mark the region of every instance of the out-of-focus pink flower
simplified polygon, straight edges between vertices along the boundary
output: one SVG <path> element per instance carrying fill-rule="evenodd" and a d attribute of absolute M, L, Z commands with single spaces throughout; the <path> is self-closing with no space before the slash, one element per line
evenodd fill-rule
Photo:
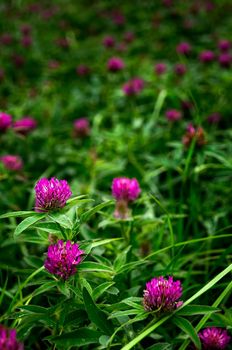
<path fill-rule="evenodd" d="M 183 136 L 182 141 L 185 147 L 189 147 L 194 139 L 196 140 L 196 145 L 198 146 L 202 146 L 206 144 L 205 133 L 203 128 L 199 126 L 200 127 L 195 127 L 190 123 L 187 127 L 185 135 Z"/>
<path fill-rule="evenodd" d="M 181 111 L 174 109 L 169 109 L 171 110 L 167 110 L 165 114 L 167 119 L 170 121 L 176 121 L 182 118 L 182 114 Z"/>
<path fill-rule="evenodd" d="M 200 61 L 203 63 L 209 63 L 213 61 L 214 61 L 215 57 L 215 55 L 212 51 L 208 50 L 204 50 L 206 51 L 202 51 L 199 56 Z"/>
<path fill-rule="evenodd" d="M 32 44 L 32 38 L 29 36 L 23 36 L 23 39 L 22 37 L 21 42 L 22 46 L 26 47 L 26 48 L 31 46 Z"/>
<path fill-rule="evenodd" d="M 112 72 L 116 72 L 122 70 L 125 66 L 125 65 L 122 59 L 118 57 L 113 57 L 108 60 L 107 65 L 108 70 Z"/>
<path fill-rule="evenodd" d="M 187 70 L 186 65 L 182 63 L 177 63 L 176 65 L 175 63 L 174 69 L 174 73 L 175 71 L 176 75 L 181 76 L 185 75 L 185 74 Z"/>
<path fill-rule="evenodd" d="M 173 4 L 173 0 L 162 0 L 163 5 L 166 7 L 171 7 Z"/>
<path fill-rule="evenodd" d="M 29 35 L 30 34 L 32 29 L 30 24 L 23 24 L 20 29 L 22 34 L 25 36 Z"/>
<path fill-rule="evenodd" d="M 14 122 L 13 124 L 13 128 L 15 132 L 22 135 L 26 135 L 32 131 L 37 127 L 37 123 L 36 120 L 28 116 Z"/>
<path fill-rule="evenodd" d="M 187 42 L 181 42 L 181 43 L 177 45 L 176 49 L 177 53 L 184 55 L 186 55 L 190 54 L 191 50 L 192 50 L 191 45 Z"/>
<path fill-rule="evenodd" d="M 0 43 L 4 45 L 9 45 L 13 42 L 13 38 L 12 38 L 11 34 L 7 33 L 3 33 L 0 38 Z"/>
<path fill-rule="evenodd" d="M 76 71 L 77 75 L 81 76 L 85 76 L 89 74 L 90 73 L 90 69 L 89 66 L 88 66 L 84 64 L 81 64 L 76 67 Z"/>
<path fill-rule="evenodd" d="M 221 54 L 220 55 L 218 59 L 220 66 L 224 68 L 230 68 L 232 61 L 232 55 L 230 53 L 226 52 L 225 52 Z"/>
<path fill-rule="evenodd" d="M 230 47 L 231 47 L 231 43 L 230 41 L 225 39 L 221 39 L 218 44 L 218 48 L 223 52 L 225 52 L 229 51 Z"/>
<path fill-rule="evenodd" d="M 119 26 L 123 25 L 125 22 L 125 18 L 121 11 L 116 10 L 118 11 L 113 11 L 111 15 L 111 16 L 113 23 Z"/>
<path fill-rule="evenodd" d="M 4 112 L 0 112 L 0 132 L 4 132 L 10 127 L 12 123 L 12 119 L 11 115 L 8 114 Z"/>
<path fill-rule="evenodd" d="M 81 137 L 85 137 L 89 135 L 90 133 L 90 127 L 88 119 L 84 117 L 83 117 L 74 121 L 74 136 Z"/>
<path fill-rule="evenodd" d="M 60 67 L 60 62 L 56 60 L 51 60 L 48 62 L 48 66 L 50 69 L 54 69 L 54 70 Z"/>
<path fill-rule="evenodd" d="M 190 101 L 186 100 L 182 100 L 181 103 L 182 109 L 185 111 L 190 111 L 193 107 L 193 103 Z"/>
<path fill-rule="evenodd" d="M 121 177 L 119 178 L 114 178 L 112 184 L 112 195 L 116 200 L 116 208 L 114 214 L 115 217 L 121 219 L 125 219 L 129 217 L 129 214 L 128 203 L 131 202 L 135 201 L 138 197 L 141 191 L 138 181 L 135 178 L 131 179 L 125 177 Z"/>
<path fill-rule="evenodd" d="M 156 65 L 155 63 L 154 70 L 157 75 L 161 75 L 165 73 L 167 69 L 167 67 L 165 63 L 157 63 Z"/>
<path fill-rule="evenodd" d="M 18 54 L 15 54 L 12 56 L 12 60 L 15 65 L 17 68 L 21 68 L 25 63 L 25 61 L 24 57 Z"/>
<path fill-rule="evenodd" d="M 122 88 L 124 93 L 129 96 L 136 95 L 140 93 L 144 88 L 144 80 L 140 78 L 134 78 L 128 81 L 128 82 L 124 84 Z"/>
<path fill-rule="evenodd" d="M 135 34 L 133 32 L 129 31 L 125 33 L 124 34 L 123 38 L 125 42 L 129 43 L 133 42 L 135 38 Z"/>
<path fill-rule="evenodd" d="M 115 46 L 115 39 L 111 36 L 107 36 L 103 38 L 103 45 L 107 48 L 111 48 Z"/>
<path fill-rule="evenodd" d="M 0 68 L 0 81 L 4 79 L 5 75 L 5 74 L 4 70 Z"/>
<path fill-rule="evenodd" d="M 4 166 L 7 170 L 16 171 L 20 171 L 23 167 L 23 163 L 22 158 L 16 155 L 6 155 L 1 157 L 0 156 L 0 161 L 2 162 Z"/>
<path fill-rule="evenodd" d="M 64 49 L 67 49 L 69 46 L 69 42 L 67 38 L 59 38 L 56 40 L 56 44 L 60 47 Z"/>
<path fill-rule="evenodd" d="M 24 348 L 23 344 L 18 341 L 16 335 L 16 330 L 14 329 L 8 329 L 2 325 L 0 325 L 0 349 L 3 350 L 24 350 Z"/>
<path fill-rule="evenodd" d="M 210 114 L 207 118 L 207 119 L 210 124 L 214 124 L 218 123 L 221 119 L 221 115 L 218 113 L 217 112 Z"/>

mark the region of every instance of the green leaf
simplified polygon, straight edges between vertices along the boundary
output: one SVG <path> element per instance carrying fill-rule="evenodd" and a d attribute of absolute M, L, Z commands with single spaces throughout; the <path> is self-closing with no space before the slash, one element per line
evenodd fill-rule
<path fill-rule="evenodd" d="M 99 286 L 94 289 L 93 294 L 93 296 L 92 294 L 94 300 L 95 300 L 99 297 L 109 288 L 116 283 L 114 282 L 104 282 L 106 283 L 101 283 Z"/>
<path fill-rule="evenodd" d="M 99 211 L 105 207 L 109 206 L 114 204 L 114 201 L 110 200 L 112 201 L 108 201 L 100 204 L 92 208 L 80 216 L 82 217 L 80 218 L 82 223 L 88 221 L 90 218 L 92 216 Z"/>
<path fill-rule="evenodd" d="M 147 350 L 172 350 L 173 348 L 171 344 L 167 343 L 159 343 L 155 344 L 148 348 Z"/>
<path fill-rule="evenodd" d="M 217 312 L 221 311 L 220 310 L 220 309 L 215 307 L 204 305 L 188 305 L 184 307 L 176 313 L 179 317 L 179 315 L 183 316 L 200 315 L 209 314 Z"/>
<path fill-rule="evenodd" d="M 201 343 L 196 331 L 189 321 L 184 318 L 175 316 L 177 317 L 175 317 L 172 318 L 172 322 L 179 328 L 187 334 L 191 339 L 195 345 L 197 349 L 201 349 Z"/>
<path fill-rule="evenodd" d="M 102 330 L 105 334 L 110 335 L 113 333 L 113 329 L 112 325 L 107 318 L 107 315 L 97 307 L 89 293 L 86 288 L 83 288 L 83 297 L 87 313 L 89 318 L 98 328 Z"/>
<path fill-rule="evenodd" d="M 14 236 L 18 236 L 19 235 L 28 228 L 37 222 L 43 219 L 46 215 L 44 214 L 38 214 L 35 216 L 31 216 L 23 220 L 16 228 L 14 234 Z"/>
<path fill-rule="evenodd" d="M 105 272 L 107 273 L 114 274 L 114 273 L 113 269 L 109 267 L 109 266 L 94 262 L 82 262 L 78 267 L 78 271 L 81 272 Z"/>
<path fill-rule="evenodd" d="M 17 212 L 12 212 L 6 213 L 0 216 L 0 219 L 8 218 L 13 217 L 20 217 L 27 216 L 38 215 L 38 213 L 34 211 L 15 211 Z"/>
<path fill-rule="evenodd" d="M 102 334 L 98 331 L 93 330 L 85 328 L 80 328 L 75 331 L 67 333 L 65 333 L 59 336 L 52 336 L 45 338 L 45 339 L 50 341 L 58 346 L 61 346 L 65 348 L 72 347 L 82 346 L 90 344 L 99 343 L 99 338 Z"/>
<path fill-rule="evenodd" d="M 72 229 L 73 225 L 73 224 L 69 217 L 63 214 L 57 213 L 51 213 L 50 212 L 49 217 L 56 222 L 61 226 L 68 229 Z"/>

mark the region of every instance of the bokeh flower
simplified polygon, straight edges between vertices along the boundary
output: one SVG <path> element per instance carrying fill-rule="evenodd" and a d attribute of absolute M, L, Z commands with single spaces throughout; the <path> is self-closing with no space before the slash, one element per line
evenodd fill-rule
<path fill-rule="evenodd" d="M 220 51 L 225 52 L 229 51 L 229 50 L 231 46 L 231 45 L 230 41 L 225 39 L 221 39 L 218 44 L 218 49 L 219 47 Z"/>
<path fill-rule="evenodd" d="M 183 137 L 182 141 L 185 147 L 189 147 L 194 139 L 196 140 L 196 145 L 200 146 L 204 146 L 202 145 L 206 144 L 205 133 L 203 128 L 199 126 L 198 127 L 194 127 L 191 123 L 189 124 L 188 124 L 185 135 Z"/>
<path fill-rule="evenodd" d="M 74 136 L 81 137 L 85 137 L 89 135 L 90 131 L 90 127 L 88 119 L 84 117 L 83 117 L 74 121 Z"/>
<path fill-rule="evenodd" d="M 202 344 L 202 348 L 205 350 L 222 350 L 226 349 L 229 344 L 231 340 L 231 338 L 228 334 L 228 333 L 225 329 L 213 327 L 209 327 L 204 329 L 198 334 Z"/>
<path fill-rule="evenodd" d="M 181 111 L 174 109 L 169 109 L 171 110 L 167 110 L 165 114 L 167 119 L 170 121 L 176 121 L 182 118 L 182 114 Z"/>
<path fill-rule="evenodd" d="M 230 68 L 232 61 L 232 55 L 229 53 L 225 52 L 221 54 L 220 55 L 218 59 L 220 66 L 224 68 Z"/>
<path fill-rule="evenodd" d="M 14 329 L 8 329 L 2 325 L 0 325 L 0 349 L 3 350 L 23 350 L 24 348 L 23 344 L 19 342 L 18 341 L 16 337 L 16 330 Z"/>
<path fill-rule="evenodd" d="M 0 156 L 0 161 L 2 162 L 4 166 L 7 170 L 16 171 L 20 171 L 23 167 L 23 163 L 22 158 L 16 155 L 6 155 L 1 157 Z"/>
<path fill-rule="evenodd" d="M 67 280 L 68 278 L 76 273 L 76 267 L 81 261 L 84 251 L 79 249 L 79 245 L 70 241 L 65 242 L 60 239 L 56 244 L 50 245 L 48 248 L 47 256 L 46 260 L 44 264 L 45 268 L 52 274 L 60 277 L 64 280 Z"/>
<path fill-rule="evenodd" d="M 40 179 L 36 184 L 35 189 L 36 198 L 35 203 L 35 210 L 39 212 L 45 212 L 61 208 L 65 206 L 67 200 L 71 197 L 72 193 L 68 184 L 66 180 L 59 180 L 54 177 L 50 179 L 44 178 Z"/>
<path fill-rule="evenodd" d="M 218 113 L 217 112 L 210 114 L 207 118 L 207 119 L 210 124 L 214 124 L 218 123 L 221 119 L 221 115 Z"/>
<path fill-rule="evenodd" d="M 4 132 L 10 127 L 12 122 L 12 119 L 11 115 L 8 114 L 4 112 L 0 112 L 0 132 Z"/>
<path fill-rule="evenodd" d="M 37 127 L 37 123 L 36 120 L 28 116 L 16 121 L 13 123 L 13 127 L 14 131 L 22 135 L 26 135 L 36 128 Z"/>
<path fill-rule="evenodd" d="M 144 80 L 140 78 L 133 78 L 124 84 L 122 88 L 124 93 L 129 96 L 131 96 L 139 94 L 144 88 Z"/>
<path fill-rule="evenodd" d="M 212 51 L 208 50 L 206 50 L 202 51 L 199 55 L 199 60 L 203 63 L 209 63 L 213 61 L 214 61 L 215 57 L 215 55 Z"/>
<path fill-rule="evenodd" d="M 77 75 L 81 76 L 85 76 L 89 74 L 90 73 L 90 69 L 87 65 L 83 64 L 81 64 L 76 67 L 76 71 Z"/>
<path fill-rule="evenodd" d="M 107 36 L 103 38 L 103 45 L 107 48 L 111 48 L 115 46 L 115 39 L 111 36 Z"/>
<path fill-rule="evenodd" d="M 174 281 L 170 275 L 167 279 L 162 276 L 159 277 L 154 278 L 150 281 L 146 283 L 146 288 L 144 291 L 143 300 L 143 304 L 146 311 L 150 311 L 169 312 L 174 310 L 181 306 L 183 302 L 179 300 L 182 294 L 182 288 L 180 280 Z"/>
<path fill-rule="evenodd" d="M 182 55 L 186 55 L 190 54 L 191 50 L 192 50 L 191 45 L 187 42 L 181 42 L 181 43 L 177 45 L 176 49 L 177 53 L 181 54 Z"/>
<path fill-rule="evenodd" d="M 161 62 L 162 63 L 159 63 L 155 64 L 154 69 L 154 70 L 156 74 L 157 75 L 161 75 L 165 73 L 167 69 L 167 68 L 166 64 Z"/>
<path fill-rule="evenodd" d="M 185 74 L 187 70 L 186 65 L 182 63 L 177 63 L 176 65 L 175 63 L 174 70 L 175 74 L 179 76 L 181 76 L 185 75 Z"/>
<path fill-rule="evenodd" d="M 107 65 L 108 70 L 112 72 L 116 72 L 122 70 L 125 66 L 125 65 L 122 59 L 118 57 L 113 57 L 108 60 Z"/>

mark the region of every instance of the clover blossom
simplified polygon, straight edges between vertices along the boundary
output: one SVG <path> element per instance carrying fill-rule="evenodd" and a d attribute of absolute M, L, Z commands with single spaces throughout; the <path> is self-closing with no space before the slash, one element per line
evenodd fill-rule
<path fill-rule="evenodd" d="M 226 349 L 229 344 L 231 340 L 231 337 L 230 337 L 225 329 L 213 327 L 209 327 L 204 329 L 198 334 L 202 344 L 203 349 L 206 350 L 222 350 Z"/>
<path fill-rule="evenodd" d="M 66 180 L 59 180 L 54 177 L 50 179 L 44 178 L 40 179 L 36 184 L 35 189 L 36 197 L 35 206 L 35 210 L 39 212 L 45 212 L 56 209 L 62 208 L 65 206 L 66 202 L 70 197 L 72 193 L 68 184 Z"/>
<path fill-rule="evenodd" d="M 12 122 L 12 118 L 11 115 L 8 114 L 4 112 L 0 112 L 0 131 L 4 132 L 10 127 Z"/>
<path fill-rule="evenodd" d="M 144 291 L 143 300 L 143 304 L 146 311 L 150 311 L 169 312 L 174 310 L 181 306 L 184 303 L 178 299 L 182 296 L 182 288 L 180 280 L 174 281 L 173 277 L 169 276 L 167 280 L 163 276 L 159 276 L 161 277 L 154 278 L 150 281 L 146 283 L 146 288 Z"/>
<path fill-rule="evenodd" d="M 4 166 L 7 170 L 16 171 L 20 171 L 23 167 L 23 163 L 22 158 L 16 155 L 6 155 L 1 157 L 0 156 L 0 161 L 2 162 Z"/>
<path fill-rule="evenodd" d="M 62 278 L 63 280 L 67 280 L 68 278 L 76 273 L 76 267 L 81 261 L 81 257 L 84 253 L 84 251 L 79 249 L 79 245 L 70 241 L 65 242 L 60 240 L 55 244 L 48 246 L 47 258 L 44 264 L 45 268 L 52 274 Z"/>
<path fill-rule="evenodd" d="M 8 329 L 6 328 L 2 325 L 0 325 L 0 349 L 3 350 L 23 350 L 24 348 L 23 344 L 17 341 L 16 334 L 16 330 L 14 329 Z"/>

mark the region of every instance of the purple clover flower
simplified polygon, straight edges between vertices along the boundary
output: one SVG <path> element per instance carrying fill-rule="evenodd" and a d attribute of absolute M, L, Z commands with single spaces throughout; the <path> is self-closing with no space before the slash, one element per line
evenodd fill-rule
<path fill-rule="evenodd" d="M 225 329 L 213 327 L 208 327 L 203 330 L 198 334 L 202 344 L 203 349 L 208 350 L 221 350 L 226 349 L 229 344 L 231 340 L 231 337 L 230 337 Z"/>
<path fill-rule="evenodd" d="M 171 110 L 167 110 L 165 114 L 167 119 L 170 121 L 176 121 L 182 118 L 182 114 L 181 111 L 174 109 L 169 109 Z"/>
<path fill-rule="evenodd" d="M 175 63 L 174 70 L 175 74 L 179 76 L 181 76 L 185 75 L 185 74 L 187 70 L 186 65 L 182 63 L 177 63 L 176 65 Z"/>
<path fill-rule="evenodd" d="M 114 178 L 112 184 L 112 194 L 113 196 L 116 200 L 116 208 L 114 214 L 115 217 L 121 219 L 125 219 L 129 217 L 129 213 L 128 204 L 130 202 L 132 202 L 137 199 L 141 191 L 138 181 L 135 178 L 131 179 L 124 177 L 120 177 L 122 178 Z"/>
<path fill-rule="evenodd" d="M 224 68 L 230 68 L 232 61 L 232 55 L 229 53 L 225 52 L 221 54 L 220 55 L 218 59 L 220 66 Z"/>
<path fill-rule="evenodd" d="M 14 329 L 8 329 L 6 328 L 2 325 L 0 325 L 0 349 L 3 350 L 23 350 L 24 348 L 23 344 L 17 341 L 16 334 L 16 330 Z"/>
<path fill-rule="evenodd" d="M 146 311 L 152 311 L 169 312 L 174 310 L 180 307 L 184 303 L 178 299 L 182 296 L 182 288 L 180 280 L 173 281 L 173 277 L 169 276 L 167 280 L 163 276 L 159 276 L 161 277 L 154 278 L 150 281 L 146 283 L 146 288 L 144 291 L 143 300 L 143 304 Z"/>
<path fill-rule="evenodd" d="M 215 55 L 212 51 L 208 50 L 205 50 L 201 52 L 199 56 L 199 60 L 203 63 L 209 63 L 213 61 L 214 61 L 215 57 Z"/>
<path fill-rule="evenodd" d="M 90 127 L 88 119 L 84 117 L 83 117 L 74 121 L 74 135 L 78 137 L 85 137 L 89 135 L 90 131 Z"/>
<path fill-rule="evenodd" d="M 16 171 L 20 171 L 23 167 L 23 163 L 22 158 L 16 155 L 6 155 L 1 157 L 0 156 L 0 161 L 2 162 L 4 166 L 7 170 Z"/>
<path fill-rule="evenodd" d="M 0 131 L 4 132 L 10 127 L 12 122 L 12 118 L 11 115 L 8 114 L 3 112 L 0 112 Z"/>
<path fill-rule="evenodd" d="M 154 70 L 156 74 L 157 75 L 161 75 L 165 73 L 167 69 L 166 64 L 161 62 L 159 63 L 158 63 L 154 66 Z"/>
<path fill-rule="evenodd" d="M 134 78 L 130 80 L 123 85 L 122 89 L 125 94 L 129 96 L 136 95 L 140 93 L 143 90 L 144 86 L 144 80 L 140 78 Z"/>
<path fill-rule="evenodd" d="M 113 198 L 114 196 L 116 200 L 122 200 L 122 199 L 128 202 L 133 201 L 137 199 L 141 191 L 138 181 L 135 178 L 131 179 L 125 177 L 121 177 L 119 178 L 114 178 L 112 184 L 112 192 Z"/>
<path fill-rule="evenodd" d="M 122 70 L 125 66 L 125 65 L 122 59 L 118 57 L 113 57 L 108 60 L 107 65 L 108 70 L 112 72 L 116 72 Z"/>
<path fill-rule="evenodd" d="M 54 177 L 50 179 L 44 178 L 40 179 L 36 184 L 35 189 L 36 196 L 35 207 L 36 212 L 45 212 L 56 209 L 63 208 L 65 205 L 67 200 L 71 197 L 72 193 L 68 184 L 66 180 L 59 180 Z"/>
<path fill-rule="evenodd" d="M 104 37 L 103 41 L 103 45 L 107 48 L 111 48 L 115 46 L 115 39 L 111 36 L 107 36 L 105 37 Z"/>
<path fill-rule="evenodd" d="M 79 249 L 79 245 L 76 243 L 72 243 L 68 240 L 67 242 L 60 240 L 57 243 L 48 247 L 47 258 L 44 264 L 45 267 L 50 273 L 60 277 L 64 280 L 66 280 L 72 275 L 76 274 L 76 267 L 81 261 L 81 257 L 84 253 L 84 251 Z"/>
<path fill-rule="evenodd" d="M 184 55 L 186 55 L 190 54 L 191 50 L 192 49 L 190 44 L 187 42 L 181 42 L 181 43 L 177 45 L 176 49 L 177 53 Z"/>
<path fill-rule="evenodd" d="M 85 76 L 89 74 L 90 73 L 90 69 L 89 66 L 88 66 L 84 64 L 81 64 L 76 67 L 76 72 L 78 76 Z"/>
<path fill-rule="evenodd" d="M 225 52 L 226 52 L 230 49 L 231 45 L 230 41 L 225 39 L 221 39 L 218 44 L 218 46 L 220 50 L 220 51 Z"/>
<path fill-rule="evenodd" d="M 28 116 L 16 121 L 13 123 L 13 127 L 14 131 L 22 135 L 26 135 L 37 127 L 37 123 L 36 120 Z"/>

